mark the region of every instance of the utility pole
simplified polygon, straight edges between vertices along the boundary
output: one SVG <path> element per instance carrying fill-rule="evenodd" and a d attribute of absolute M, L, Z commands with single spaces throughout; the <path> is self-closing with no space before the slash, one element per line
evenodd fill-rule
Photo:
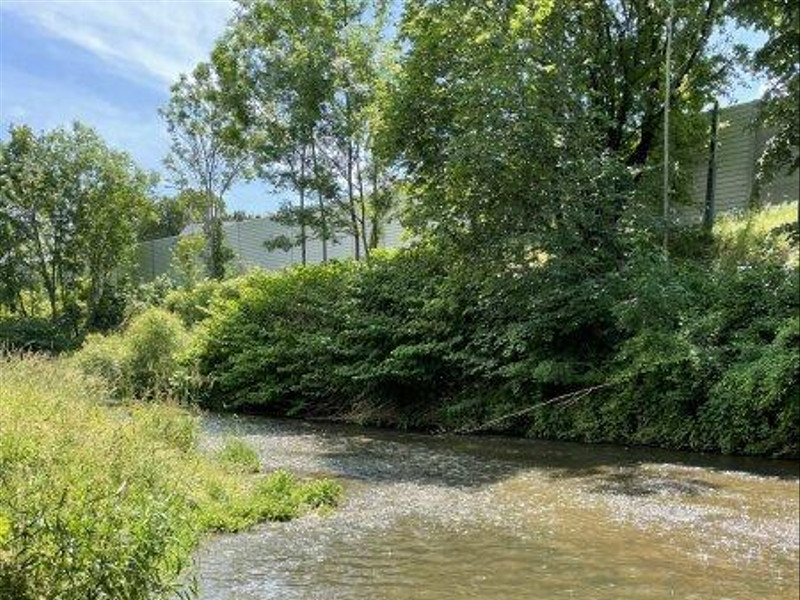
<path fill-rule="evenodd" d="M 670 219 L 670 211 L 669 198 L 670 186 L 669 137 L 669 126 L 671 91 L 671 84 L 672 34 L 674 14 L 674 0 L 668 0 L 669 6 L 669 13 L 666 27 L 667 29 L 665 67 L 665 89 L 664 112 L 664 130 L 663 134 L 664 142 L 663 185 L 663 249 L 665 256 L 668 256 L 668 246 Z"/>
<path fill-rule="evenodd" d="M 709 155 L 707 172 L 707 176 L 703 225 L 706 230 L 712 231 L 715 214 L 716 169 L 717 140 L 719 116 L 719 102 L 715 99 L 711 115 L 711 126 L 709 148 Z"/>

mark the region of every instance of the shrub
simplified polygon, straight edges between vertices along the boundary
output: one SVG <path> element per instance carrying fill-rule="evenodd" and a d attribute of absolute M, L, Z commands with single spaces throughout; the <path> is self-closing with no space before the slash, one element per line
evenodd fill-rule
<path fill-rule="evenodd" d="M 135 315 L 153 307 L 161 307 L 164 303 L 166 297 L 175 287 L 171 279 L 166 275 L 162 274 L 150 281 L 134 287 L 130 290 L 126 300 L 126 317 L 129 319 Z"/>
<path fill-rule="evenodd" d="M 274 274 L 254 273 L 237 282 L 238 293 L 212 304 L 209 317 L 201 323 L 192 354 L 200 373 L 211 382 L 202 401 L 213 407 L 256 407 L 272 414 L 315 415 L 396 426 L 469 429 L 500 418 L 495 428 L 539 437 L 658 445 L 667 447 L 742 453 L 797 454 L 799 442 L 788 425 L 795 401 L 795 384 L 783 329 L 798 312 L 798 270 L 770 251 L 735 260 L 663 258 L 661 252 L 638 251 L 627 256 L 622 269 L 614 270 L 601 262 L 585 264 L 555 256 L 531 264 L 483 265 L 460 261 L 429 248 L 419 247 L 392 254 L 377 254 L 368 262 L 311 266 Z M 592 394 L 525 413 L 523 418 L 502 420 L 508 415 L 569 392 L 610 383 Z M 743 414 L 742 421 L 762 424 L 745 427 L 722 414 Z"/>
<path fill-rule="evenodd" d="M 190 288 L 182 288 L 171 291 L 165 298 L 165 308 L 178 315 L 186 326 L 192 326 L 208 317 L 213 303 L 219 301 L 236 298 L 238 293 L 237 288 L 237 280 L 220 281 L 216 280 L 205 280 Z"/>
<path fill-rule="evenodd" d="M 86 338 L 83 348 L 77 354 L 77 363 L 86 374 L 103 379 L 112 395 L 117 398 L 123 398 L 132 395 L 131 380 L 129 370 L 129 350 L 123 337 L 118 335 L 111 335 L 91 334 Z"/>
<path fill-rule="evenodd" d="M 194 354 L 200 373 L 209 378 L 211 395 L 206 399 L 211 405 L 228 407 L 258 405 L 276 412 L 295 412 L 307 408 L 307 399 L 328 399 L 335 389 L 340 353 L 336 345 L 338 331 L 343 327 L 345 291 L 352 266 L 339 264 L 295 268 L 284 273 L 255 272 L 241 279 L 238 297 L 219 303 L 209 318 L 199 326 Z"/>
<path fill-rule="evenodd" d="M 169 393 L 171 380 L 178 367 L 178 357 L 188 343 L 188 334 L 177 316 L 162 309 L 152 308 L 134 317 L 125 329 L 124 337 L 128 350 L 129 371 L 134 395 L 141 398 L 165 395 Z"/>
<path fill-rule="evenodd" d="M 84 346 L 76 355 L 77 364 L 88 374 L 102 378 L 116 398 L 134 397 L 142 399 L 150 399 L 175 395 L 185 381 L 179 359 L 188 344 L 188 334 L 177 316 L 160 308 L 150 308 L 132 318 L 126 328 L 120 333 L 103 336 L 95 334 L 89 336 Z"/>
<path fill-rule="evenodd" d="M 706 446 L 728 452 L 776 455 L 796 455 L 799 442 L 798 425 L 800 421 L 800 357 L 797 352 L 800 345 L 800 321 L 796 316 L 785 320 L 771 344 L 754 346 L 742 351 L 738 360 L 724 371 L 721 377 L 711 388 L 709 402 L 702 408 L 701 425 Z"/>
<path fill-rule="evenodd" d="M 82 333 L 75 322 L 68 319 L 62 318 L 55 320 L 39 317 L 0 316 L 0 348 L 4 348 L 8 351 L 23 351 L 57 353 L 70 350 L 80 346 L 82 339 Z"/>

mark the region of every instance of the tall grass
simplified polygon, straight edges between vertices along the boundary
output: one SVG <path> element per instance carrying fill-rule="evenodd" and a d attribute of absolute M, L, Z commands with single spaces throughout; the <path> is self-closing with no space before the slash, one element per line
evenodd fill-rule
<path fill-rule="evenodd" d="M 724 259 L 738 261 L 752 255 L 768 253 L 780 257 L 787 265 L 798 266 L 798 251 L 790 242 L 790 237 L 786 235 L 787 229 L 793 225 L 797 228 L 798 218 L 798 202 L 793 202 L 766 207 L 759 210 L 742 214 L 724 215 L 714 224 L 714 236 L 719 256 Z"/>
<path fill-rule="evenodd" d="M 160 404 L 108 406 L 109 389 L 98 380 L 84 376 L 68 362 L 32 356 L 19 357 L 0 356 L 0 598 L 7 600 L 79 600 L 165 598 L 187 592 L 178 585 L 204 530 L 239 530 L 266 519 L 292 519 L 308 509 L 335 504 L 341 489 L 331 481 L 303 482 L 284 472 L 255 476 L 197 451 L 198 418 L 180 407 Z"/>

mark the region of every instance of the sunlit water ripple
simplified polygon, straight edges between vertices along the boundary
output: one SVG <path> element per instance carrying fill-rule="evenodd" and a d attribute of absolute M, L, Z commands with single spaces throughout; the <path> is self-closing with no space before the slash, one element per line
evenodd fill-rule
<path fill-rule="evenodd" d="M 204 443 L 211 449 L 226 434 L 240 435 L 259 449 L 265 469 L 287 468 L 303 474 L 335 476 L 346 486 L 346 502 L 331 515 L 305 517 L 288 523 L 266 524 L 244 534 L 215 536 L 199 551 L 197 565 L 201 600 L 545 600 L 567 598 L 614 600 L 662 598 L 780 600 L 798 597 L 798 477 L 795 463 L 724 458 L 613 447 L 490 438 L 432 437 L 338 426 L 254 418 L 207 417 Z"/>

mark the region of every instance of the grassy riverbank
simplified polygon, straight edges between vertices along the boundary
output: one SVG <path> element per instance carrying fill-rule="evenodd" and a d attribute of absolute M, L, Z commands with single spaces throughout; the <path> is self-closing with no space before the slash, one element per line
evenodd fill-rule
<path fill-rule="evenodd" d="M 618 262 L 593 265 L 554 255 L 503 265 L 463 259 L 425 244 L 392 254 L 373 256 L 369 262 L 315 265 L 277 273 L 253 272 L 225 289 L 225 296 L 206 304 L 207 314 L 195 331 L 190 361 L 207 383 L 200 399 L 210 407 L 337 419 L 397 427 L 472 431 L 482 429 L 541 438 L 647 445 L 708 452 L 781 456 L 798 455 L 797 419 L 800 402 L 797 246 L 794 236 L 797 204 L 721 221 L 713 235 L 697 229 L 674 233 L 669 261 L 659 249 L 631 248 Z"/>
<path fill-rule="evenodd" d="M 289 520 L 306 511 L 335 504 L 340 493 L 338 485 L 328 480 L 300 481 L 287 472 L 262 474 L 251 450 L 240 440 L 230 440 L 217 457 L 198 451 L 198 416 L 174 405 L 155 403 L 109 404 L 109 390 L 103 382 L 85 376 L 64 360 L 0 356 L 0 598 L 17 600 L 126 598 L 134 600 L 167 597 L 180 588 L 178 584 L 204 531 L 238 531 L 264 520 Z"/>

